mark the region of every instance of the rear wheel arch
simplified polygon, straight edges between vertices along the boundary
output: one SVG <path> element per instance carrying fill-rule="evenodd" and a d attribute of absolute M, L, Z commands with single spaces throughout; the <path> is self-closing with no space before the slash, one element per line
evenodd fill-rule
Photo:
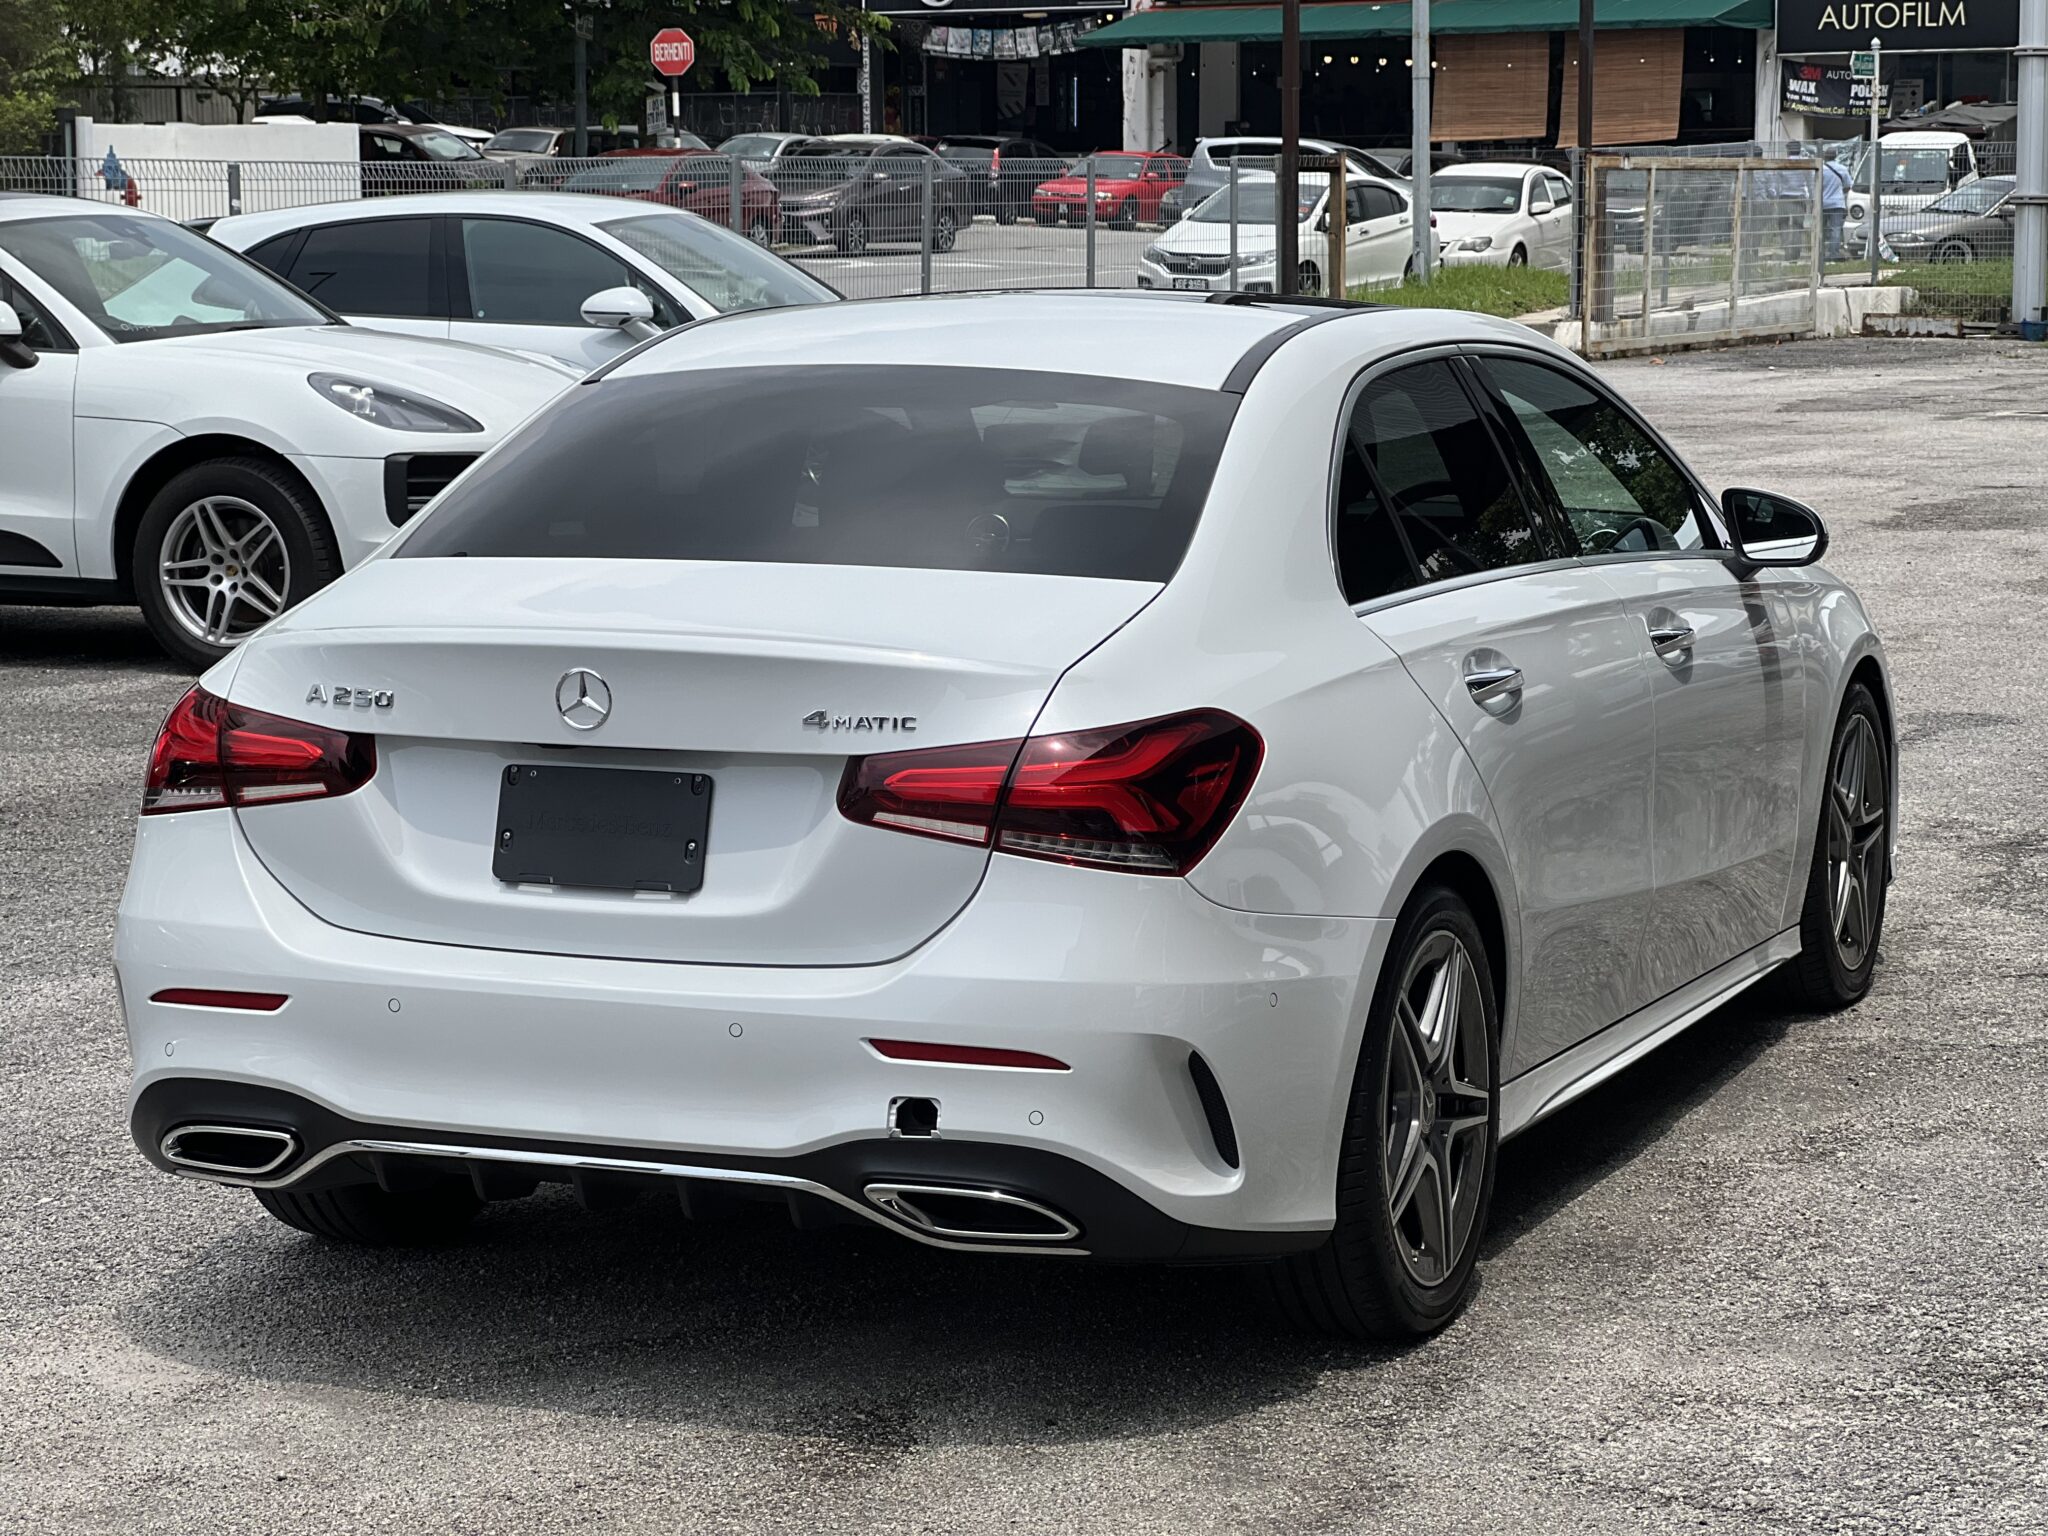
<path fill-rule="evenodd" d="M 1492 876 L 1475 856 L 1462 850 L 1441 854 L 1421 872 L 1411 889 L 1403 910 L 1432 887 L 1447 888 L 1462 899 L 1473 914 L 1484 942 L 1500 1017 L 1505 1025 L 1509 992 L 1508 941 L 1505 914 Z"/>
<path fill-rule="evenodd" d="M 230 434 L 211 434 L 182 438 L 158 451 L 136 470 L 120 493 L 112 533 L 115 577 L 130 598 L 134 597 L 133 549 L 140 522 L 155 497 L 172 478 L 186 470 L 212 460 L 228 458 L 255 459 L 294 482 L 323 521 L 330 542 L 334 539 L 333 519 L 314 487 L 283 454 L 258 442 Z"/>

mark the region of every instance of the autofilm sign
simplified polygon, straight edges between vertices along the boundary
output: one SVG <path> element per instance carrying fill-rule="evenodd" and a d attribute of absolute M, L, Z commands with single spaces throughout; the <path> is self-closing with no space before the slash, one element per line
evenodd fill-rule
<path fill-rule="evenodd" d="M 1783 65 L 1782 110 L 1812 117 L 1855 119 L 1867 118 L 1870 108 L 1871 80 L 1853 78 L 1849 70 L 1818 64 L 1796 64 L 1788 61 Z M 1889 85 L 1880 88 L 1879 104 L 1881 112 L 1888 110 Z"/>
<path fill-rule="evenodd" d="M 2014 48 L 2017 43 L 2020 0 L 1777 0 L 1778 47 L 1781 54 L 1844 53 L 1868 48 L 1875 37 L 1884 50 L 1929 51 Z"/>

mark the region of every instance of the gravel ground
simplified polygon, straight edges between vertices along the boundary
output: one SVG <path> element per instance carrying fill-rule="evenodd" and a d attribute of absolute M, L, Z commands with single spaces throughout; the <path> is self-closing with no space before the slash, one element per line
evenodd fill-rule
<path fill-rule="evenodd" d="M 560 1198 L 492 1208 L 469 1247 L 427 1256 L 336 1251 L 286 1231 L 239 1194 L 166 1179 L 141 1163 L 123 1129 L 125 1058 L 107 957 L 143 749 L 181 684 L 127 614 L 0 609 L 0 914 L 8 940 L 0 987 L 0 1529 L 8 1532 L 1147 1531 L 2001 1531 L 2046 1529 L 2048 1109 L 2041 984 L 2048 975 L 2048 732 L 2012 649 L 2048 592 L 2048 399 L 2040 350 L 1988 344 L 1837 342 L 1692 355 L 1610 369 L 1715 483 L 1758 483 L 1813 500 L 1834 523 L 1834 566 L 1860 586 L 1890 644 L 1904 727 L 1903 858 L 1876 992 L 1849 1015 L 1791 1019 L 1742 1001 L 1509 1148 L 1474 1306 L 1437 1341 L 1392 1352 L 1277 1334 L 1232 1271 L 1112 1269 L 946 1256 L 869 1233 L 809 1234 L 755 1224 L 693 1230 L 663 1206 L 597 1217 Z"/>

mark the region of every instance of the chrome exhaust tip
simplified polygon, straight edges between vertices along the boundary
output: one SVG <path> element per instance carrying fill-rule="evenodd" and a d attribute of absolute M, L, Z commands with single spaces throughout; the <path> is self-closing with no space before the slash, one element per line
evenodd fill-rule
<path fill-rule="evenodd" d="M 922 1233 L 941 1238 L 1033 1243 L 1063 1243 L 1080 1237 L 1080 1227 L 1058 1211 L 1036 1201 L 1000 1190 L 919 1184 L 873 1183 L 864 1186 L 864 1194 L 874 1205 Z"/>
<path fill-rule="evenodd" d="M 164 1134 L 159 1149 L 165 1160 L 182 1170 L 214 1178 L 259 1179 L 279 1170 L 297 1154 L 300 1142 L 292 1132 L 260 1127 L 209 1125 L 184 1125 Z"/>

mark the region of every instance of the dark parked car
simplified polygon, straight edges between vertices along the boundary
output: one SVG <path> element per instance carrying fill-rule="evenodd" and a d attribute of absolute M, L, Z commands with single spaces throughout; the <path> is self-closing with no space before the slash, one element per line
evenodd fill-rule
<path fill-rule="evenodd" d="M 926 179 L 931 185 L 932 246 L 937 252 L 951 251 L 960 228 L 971 221 L 974 201 L 972 178 L 922 145 L 897 137 L 847 135 L 813 139 L 793 147 L 769 168 L 769 175 L 781 192 L 786 236 L 836 246 L 843 252 L 859 252 L 878 241 L 921 241 Z"/>
<path fill-rule="evenodd" d="M 1998 175 L 1967 183 L 1917 211 L 1882 217 L 1883 238 L 1902 262 L 1965 263 L 2014 258 L 2013 201 L 2015 177 Z"/>
<path fill-rule="evenodd" d="M 479 150 L 447 129 L 430 125 L 386 121 L 359 127 L 361 189 L 364 196 L 509 185 L 513 174 L 499 162 L 485 158 Z"/>
<path fill-rule="evenodd" d="M 939 157 L 968 174 L 975 187 L 974 211 L 990 213 L 999 224 L 1010 224 L 1029 211 L 1035 187 L 1064 173 L 1068 160 L 1040 141 L 1012 136 L 956 135 L 940 139 L 935 147 Z"/>
<path fill-rule="evenodd" d="M 682 208 L 721 224 L 731 225 L 732 159 L 702 147 L 676 150 L 619 150 L 580 167 L 563 184 L 562 191 L 611 195 Z M 781 200 L 773 183 L 742 162 L 740 227 L 758 244 L 770 245 L 780 236 L 782 221 Z"/>

